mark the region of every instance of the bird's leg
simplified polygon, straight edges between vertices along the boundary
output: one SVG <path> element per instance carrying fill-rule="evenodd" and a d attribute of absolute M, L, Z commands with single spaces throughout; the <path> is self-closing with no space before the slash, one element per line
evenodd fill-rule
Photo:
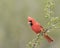
<path fill-rule="evenodd" d="M 50 29 L 45 29 L 39 33 L 42 35 L 42 36 Z"/>
<path fill-rule="evenodd" d="M 45 33 L 50 29 L 47 29 L 42 32 Z"/>
<path fill-rule="evenodd" d="M 45 33 L 46 35 L 46 32 L 50 29 L 42 29 L 44 30 L 40 32 L 37 36 L 39 37 L 41 35 L 42 37 Z"/>

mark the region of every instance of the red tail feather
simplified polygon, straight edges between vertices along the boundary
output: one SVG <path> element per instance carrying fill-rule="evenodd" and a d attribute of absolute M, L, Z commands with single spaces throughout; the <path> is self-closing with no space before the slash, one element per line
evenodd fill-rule
<path fill-rule="evenodd" d="M 53 39 L 46 34 L 44 34 L 44 36 L 49 43 L 53 42 Z"/>

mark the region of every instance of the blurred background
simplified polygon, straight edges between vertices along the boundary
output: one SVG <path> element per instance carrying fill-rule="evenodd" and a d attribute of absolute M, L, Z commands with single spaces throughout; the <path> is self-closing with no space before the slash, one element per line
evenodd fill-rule
<path fill-rule="evenodd" d="M 45 26 L 47 20 L 44 18 L 44 10 L 45 2 L 48 0 L 0 0 L 0 48 L 26 48 L 26 44 L 36 36 L 36 34 L 32 31 L 27 22 L 27 17 L 30 16 L 34 18 L 44 26 Z M 40 41 L 40 45 L 39 48 L 60 48 L 60 30 L 58 29 L 53 29 L 55 30 L 50 30 L 52 31 L 48 34 L 54 38 L 54 42 L 51 44 L 50 44 L 44 39 Z M 58 17 L 60 17 L 60 10 L 59 12 L 60 8 L 60 0 L 55 0 L 55 14 L 54 15 Z"/>

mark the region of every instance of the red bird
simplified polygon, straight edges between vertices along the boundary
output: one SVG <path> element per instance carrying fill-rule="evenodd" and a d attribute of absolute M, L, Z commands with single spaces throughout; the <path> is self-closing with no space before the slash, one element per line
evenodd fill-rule
<path fill-rule="evenodd" d="M 49 42 L 53 42 L 53 39 L 49 36 L 47 35 L 43 27 L 34 19 L 30 17 L 28 17 L 28 22 L 30 25 L 32 29 L 36 34 L 41 33 L 42 33 L 45 39 Z"/>

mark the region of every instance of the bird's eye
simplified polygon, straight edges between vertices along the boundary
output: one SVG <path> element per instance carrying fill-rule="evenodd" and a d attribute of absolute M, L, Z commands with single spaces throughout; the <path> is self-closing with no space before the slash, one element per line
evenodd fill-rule
<path fill-rule="evenodd" d="M 28 22 L 33 22 L 31 20 Z"/>

